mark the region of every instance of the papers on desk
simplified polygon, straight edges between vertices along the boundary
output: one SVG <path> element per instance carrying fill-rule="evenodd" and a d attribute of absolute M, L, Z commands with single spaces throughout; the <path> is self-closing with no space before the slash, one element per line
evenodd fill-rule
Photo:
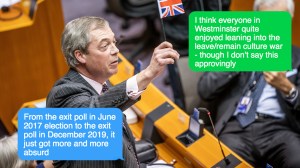
<path fill-rule="evenodd" d="M 46 99 L 45 101 L 35 103 L 33 104 L 37 107 L 35 108 L 46 108 Z"/>
<path fill-rule="evenodd" d="M 146 168 L 172 168 L 172 166 L 171 165 L 167 165 L 168 164 L 164 161 L 162 160 L 158 160 L 155 162 L 153 163 L 157 165 L 151 165 L 150 167 L 148 164 Z M 164 165 L 165 163 L 166 165 Z"/>
<path fill-rule="evenodd" d="M 138 122 L 138 117 L 133 109 L 131 107 L 127 109 L 123 112 L 126 116 L 126 120 L 128 124 L 133 124 Z"/>
<path fill-rule="evenodd" d="M 4 6 L 10 6 L 16 3 L 20 2 L 20 0 L 1 0 L 0 3 L 0 8 L 2 8 Z"/>

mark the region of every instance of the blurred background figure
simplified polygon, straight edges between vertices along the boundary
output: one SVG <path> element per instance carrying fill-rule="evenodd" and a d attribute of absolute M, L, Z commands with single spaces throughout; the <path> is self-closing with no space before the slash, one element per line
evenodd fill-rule
<path fill-rule="evenodd" d="M 176 64 L 168 65 L 168 76 L 164 79 L 165 84 L 170 85 L 172 90 L 172 98 L 175 103 L 176 104 L 187 113 L 190 114 L 192 113 L 194 108 L 199 106 L 199 100 L 196 88 L 197 79 L 201 76 L 202 72 L 192 72 L 188 66 L 188 55 L 189 57 L 188 48 L 188 41 L 189 37 L 188 32 L 188 26 L 189 14 L 195 11 L 228 11 L 230 4 L 230 0 L 211 0 L 207 1 L 203 0 L 196 0 L 192 1 L 188 0 L 182 0 L 185 11 L 185 13 L 177 16 L 164 18 L 163 20 L 165 28 L 166 39 L 171 42 L 176 50 L 180 53 L 181 57 Z M 161 34 L 163 33 L 161 29 Z"/>
<path fill-rule="evenodd" d="M 21 160 L 18 156 L 18 138 L 16 133 L 9 137 L 5 137 L 0 140 L 0 168 L 35 168 L 36 166 L 36 162 L 31 160 Z"/>
<path fill-rule="evenodd" d="M 18 137 L 17 133 L 15 133 L 11 136 L 7 136 L 0 139 L 0 168 L 53 168 L 52 163 L 52 161 L 44 161 L 37 165 L 37 162 L 32 160 L 21 160 L 18 156 Z"/>

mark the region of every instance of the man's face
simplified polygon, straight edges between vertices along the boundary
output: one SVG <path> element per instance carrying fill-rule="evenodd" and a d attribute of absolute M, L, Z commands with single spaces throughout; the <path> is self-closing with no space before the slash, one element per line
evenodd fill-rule
<path fill-rule="evenodd" d="M 118 64 L 118 57 L 117 55 L 119 51 L 119 49 L 115 46 L 116 42 L 114 35 L 114 34 L 111 29 L 107 25 L 105 28 L 92 30 L 90 33 L 90 39 L 91 41 L 88 47 L 88 54 L 84 54 L 86 55 L 85 59 L 86 63 L 86 69 L 93 79 L 101 82 L 101 83 L 105 81 L 114 74 L 116 74 L 118 70 L 117 68 Z"/>

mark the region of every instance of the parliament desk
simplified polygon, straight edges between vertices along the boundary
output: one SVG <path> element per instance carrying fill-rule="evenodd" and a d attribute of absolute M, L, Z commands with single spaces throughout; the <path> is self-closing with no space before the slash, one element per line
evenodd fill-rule
<path fill-rule="evenodd" d="M 160 158 L 161 159 L 168 163 L 174 159 L 176 160 L 175 167 L 180 168 L 221 167 L 225 167 L 221 150 L 217 139 L 210 133 L 204 129 L 204 135 L 199 139 L 187 147 L 177 140 L 176 137 L 188 129 L 188 124 L 189 116 L 178 107 L 151 83 L 143 93 L 141 100 L 132 107 L 135 112 L 138 113 L 139 119 L 137 123 L 129 125 L 135 137 L 138 139 L 142 137 L 142 133 L 148 133 L 150 129 L 144 129 L 144 124 L 147 119 L 147 115 L 155 111 L 159 113 L 161 112 L 156 110 L 163 105 L 169 106 L 169 111 L 165 113 L 161 111 L 164 114 L 153 123 L 162 141 L 160 143 L 156 143 L 156 147 Z M 110 78 L 110 82 L 114 85 L 119 83 L 131 77 L 133 75 L 134 67 L 120 54 L 120 61 L 117 74 Z M 226 167 L 231 167 L 247 168 L 251 166 L 227 147 L 225 145 L 221 144 L 226 157 L 233 160 L 230 165 Z M 23 104 L 22 108 L 29 107 L 27 108 L 39 106 L 46 99 L 41 99 Z M 17 128 L 17 113 L 13 120 L 13 122 Z"/>
<path fill-rule="evenodd" d="M 178 107 L 159 90 L 151 83 L 143 93 L 141 100 L 134 105 L 133 109 L 138 113 L 139 119 L 138 123 L 130 125 L 133 133 L 137 138 L 141 138 L 144 124 L 146 116 L 162 105 L 167 104 L 171 106 L 171 110 L 154 122 L 154 126 L 163 142 L 156 144 L 160 158 L 168 162 L 172 161 L 174 159 L 177 161 L 175 165 L 176 168 L 188 168 L 211 167 L 216 167 L 223 164 L 223 156 L 217 140 L 211 133 L 204 129 L 204 135 L 194 143 L 187 147 L 177 140 L 176 137 L 188 129 L 189 117 L 187 114 Z M 120 54 L 121 61 L 119 65 L 119 71 L 117 75 L 113 76 L 110 80 L 112 84 L 116 84 L 127 79 L 133 75 L 134 67 Z M 227 147 L 222 144 L 223 149 L 226 157 L 232 158 L 233 156 L 237 161 L 236 166 L 227 166 L 230 167 L 251 167 L 251 166 Z M 148 130 L 143 130 L 147 132 Z"/>
<path fill-rule="evenodd" d="M 14 5 L 9 11 L 4 13 L 0 10 L 0 56 L 2 60 L 0 64 L 0 78 L 2 91 L 0 97 L 0 108 L 1 106 L 0 118 L 9 133 L 13 133 L 15 129 L 11 121 L 16 112 L 22 104 L 22 103 L 46 97 L 49 91 L 52 87 L 55 81 L 61 77 L 67 70 L 67 66 L 65 63 L 60 47 L 60 37 L 64 27 L 64 23 L 62 11 L 61 0 L 23 0 L 19 3 Z M 20 10 L 22 11 L 21 15 L 13 20 L 12 18 L 18 15 Z"/>

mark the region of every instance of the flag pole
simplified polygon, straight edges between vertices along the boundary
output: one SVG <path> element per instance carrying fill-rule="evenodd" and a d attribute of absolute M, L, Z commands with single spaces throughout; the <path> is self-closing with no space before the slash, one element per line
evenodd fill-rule
<path fill-rule="evenodd" d="M 163 40 L 166 41 L 168 40 L 166 40 L 165 27 L 163 22 L 163 18 L 160 18 L 162 28 L 163 36 Z"/>
<path fill-rule="evenodd" d="M 174 16 L 179 14 L 183 14 L 184 12 L 184 10 L 183 5 L 181 0 L 157 0 L 157 5 L 160 16 L 160 19 L 164 41 L 168 40 L 166 38 L 165 27 L 163 22 L 163 18 L 170 16 Z"/>

